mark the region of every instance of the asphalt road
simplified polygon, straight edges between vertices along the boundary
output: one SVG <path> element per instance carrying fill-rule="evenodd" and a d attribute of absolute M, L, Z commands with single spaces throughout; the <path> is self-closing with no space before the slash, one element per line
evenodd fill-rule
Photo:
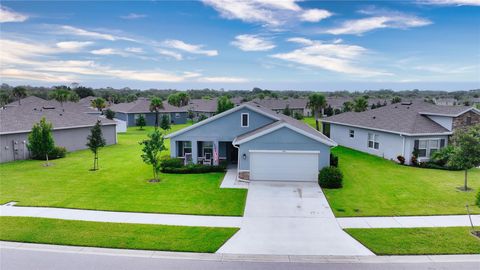
<path fill-rule="evenodd" d="M 25 250 L 21 249 L 0 248 L 0 270 L 39 270 L 43 269 L 54 270 L 58 269 L 63 270 L 67 269 L 72 270 L 91 270 L 108 269 L 121 270 L 126 269 L 143 270 L 150 269 L 173 270 L 215 270 L 219 269 L 246 270 L 282 270 L 333 269 L 344 270 L 357 269 L 361 270 L 368 269 L 389 270 L 406 269 L 410 270 L 425 269 L 443 269 L 465 270 L 469 269 L 476 270 L 480 269 L 480 262 L 444 263 L 341 263 L 295 263 L 261 262 L 221 261 L 215 261 L 184 259 L 149 258 L 143 257 L 94 254 L 89 254 L 67 253 L 58 251 Z"/>

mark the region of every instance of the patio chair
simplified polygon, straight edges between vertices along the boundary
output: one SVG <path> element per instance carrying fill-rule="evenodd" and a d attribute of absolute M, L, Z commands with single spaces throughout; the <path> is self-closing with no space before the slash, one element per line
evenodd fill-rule
<path fill-rule="evenodd" d="M 204 165 L 212 165 L 212 163 L 211 154 L 209 153 L 205 153 L 205 156 L 203 162 Z"/>

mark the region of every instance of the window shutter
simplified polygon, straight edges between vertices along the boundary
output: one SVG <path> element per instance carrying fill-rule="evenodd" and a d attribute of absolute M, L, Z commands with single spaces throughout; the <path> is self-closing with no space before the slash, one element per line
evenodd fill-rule
<path fill-rule="evenodd" d="M 414 143 L 414 149 L 419 149 L 419 140 L 415 140 Z"/>
<path fill-rule="evenodd" d="M 440 142 L 440 148 L 443 148 L 445 145 L 445 139 L 441 139 Z"/>

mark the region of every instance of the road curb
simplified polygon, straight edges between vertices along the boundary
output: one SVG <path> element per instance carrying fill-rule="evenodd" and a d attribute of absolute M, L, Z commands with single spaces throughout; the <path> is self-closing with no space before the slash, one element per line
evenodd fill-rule
<path fill-rule="evenodd" d="M 232 261 L 255 262 L 276 262 L 315 263 L 411 263 L 419 263 L 472 262 L 480 262 L 480 254 L 464 255 L 427 255 L 405 256 L 330 256 L 308 255 L 274 255 L 242 254 L 201 253 L 160 251 L 142 250 L 120 249 L 73 246 L 41 244 L 0 241 L 0 249 L 13 249 L 65 253 L 70 253 L 96 255 L 119 256 L 153 258 L 193 260 L 223 261 L 228 262 Z"/>

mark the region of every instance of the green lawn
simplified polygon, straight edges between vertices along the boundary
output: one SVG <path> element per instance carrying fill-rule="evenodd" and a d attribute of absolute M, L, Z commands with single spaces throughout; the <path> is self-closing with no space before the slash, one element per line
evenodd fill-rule
<path fill-rule="evenodd" d="M 480 254 L 480 239 L 474 236 L 470 232 L 470 227 L 446 227 L 444 228 L 391 228 L 369 229 L 346 229 L 347 232 L 377 255 L 409 255 L 432 254 Z"/>
<path fill-rule="evenodd" d="M 315 129 L 316 129 L 316 125 L 315 118 L 313 117 L 304 117 L 302 121 L 307 124 L 314 128 Z M 319 126 L 321 132 L 322 129 L 322 124 L 320 119 L 319 121 Z"/>
<path fill-rule="evenodd" d="M 79 221 L 41 218 L 21 217 L 0 217 L 0 240 L 22 242 L 67 245 L 99 247 L 135 249 L 192 252 L 214 252 L 239 230 L 236 228 L 220 228 L 176 226 L 114 223 Z"/>
<path fill-rule="evenodd" d="M 344 187 L 340 189 L 324 189 L 325 194 L 336 216 L 386 216 L 419 215 L 462 214 L 466 214 L 465 204 L 474 204 L 476 194 L 480 187 L 480 169 L 473 169 L 469 171 L 469 186 L 473 188 L 473 191 L 466 192 L 456 189 L 463 185 L 463 171 L 451 171 L 417 168 L 399 165 L 391 161 L 343 147 L 336 147 L 331 151 L 339 157 L 339 166 L 344 175 Z M 469 207 L 473 213 L 480 213 L 480 208 L 476 206 Z"/>
<path fill-rule="evenodd" d="M 100 150 L 99 159 L 100 170 L 93 172 L 88 170 L 92 167 L 93 154 L 87 150 L 68 153 L 66 158 L 51 161 L 55 165 L 48 167 L 42 166 L 43 161 L 27 160 L 0 164 L 0 204 L 16 200 L 20 206 L 42 206 L 120 211 L 212 215 L 224 215 L 239 216 L 243 214 L 247 191 L 240 189 L 219 189 L 224 173 L 191 174 L 161 174 L 161 183 L 148 183 L 147 180 L 152 178 L 151 167 L 143 163 L 140 157 L 141 148 L 138 142 L 146 138 L 147 130 L 140 131 L 135 127 L 129 129 L 127 133 L 118 135 L 118 144 Z M 171 132 L 178 130 L 187 125 L 173 125 Z M 165 146 L 169 146 L 168 139 Z"/>

